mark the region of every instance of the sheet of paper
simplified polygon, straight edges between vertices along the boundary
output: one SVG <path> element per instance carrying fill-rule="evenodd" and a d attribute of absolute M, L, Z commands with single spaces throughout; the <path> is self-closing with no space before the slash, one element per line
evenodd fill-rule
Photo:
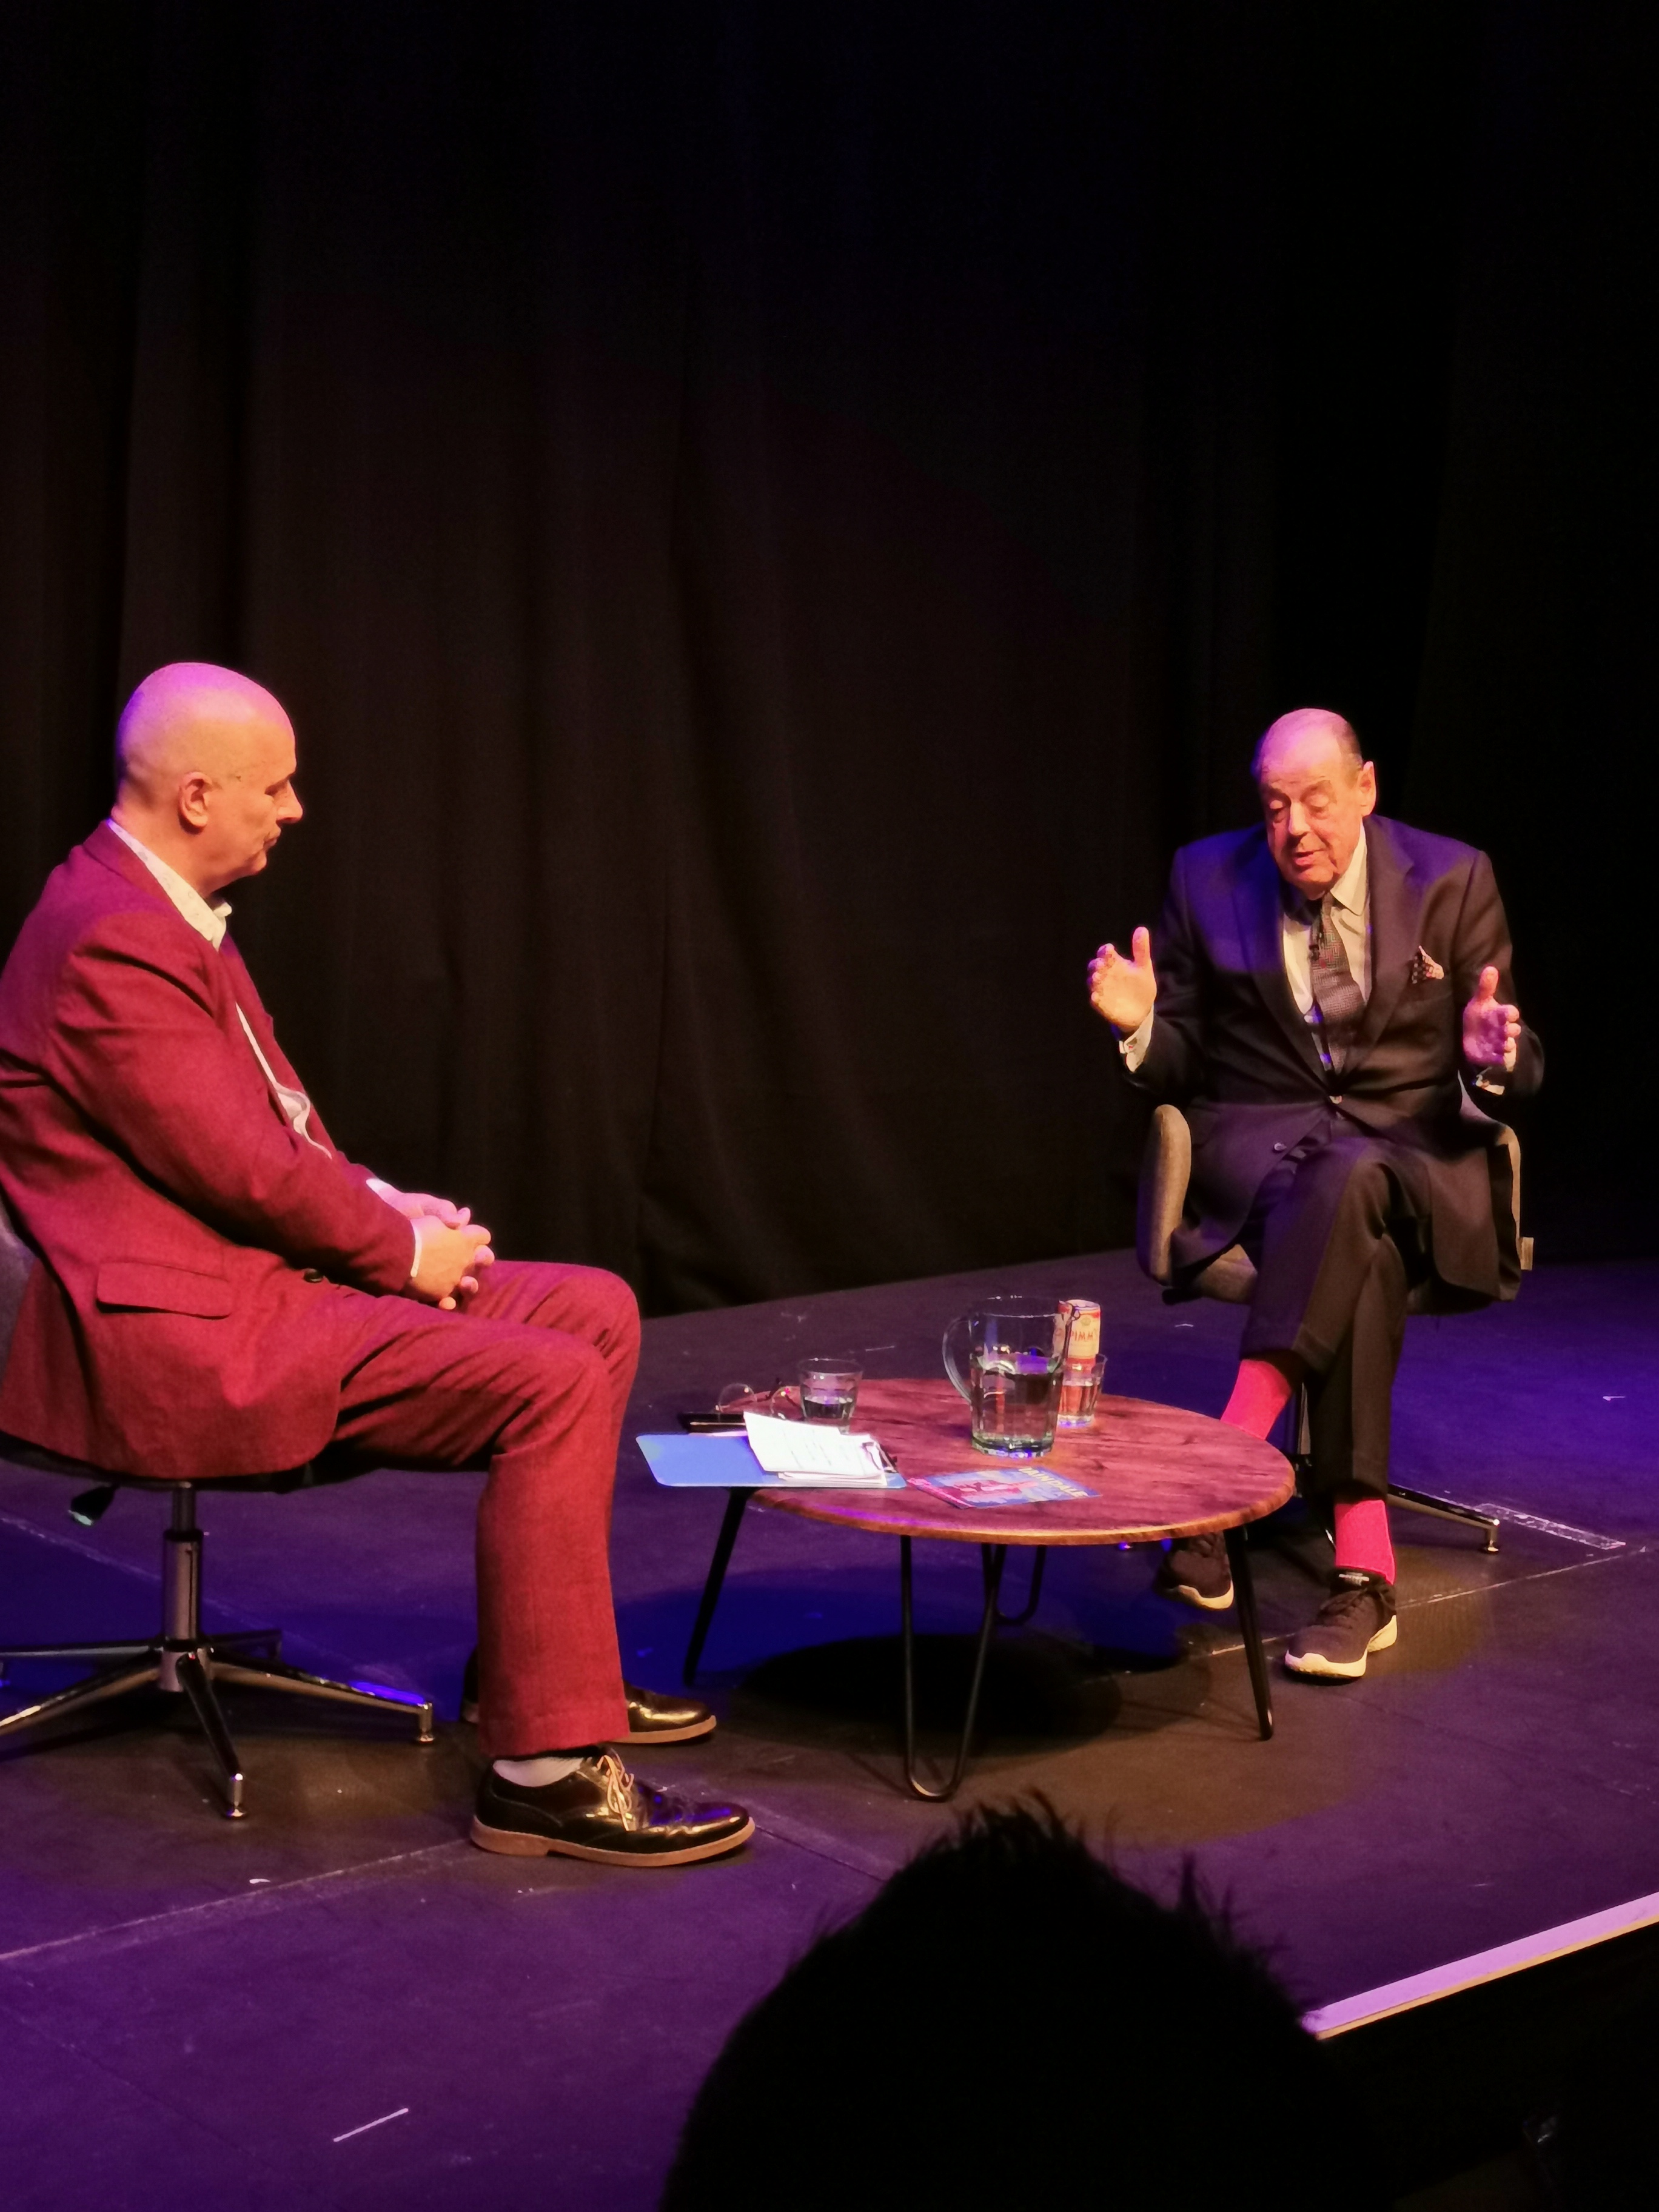
<path fill-rule="evenodd" d="M 866 1489 L 872 1486 L 860 1476 L 856 1481 L 837 1477 L 778 1475 L 767 1473 L 757 1460 L 741 1425 L 724 1433 L 641 1434 L 635 1439 L 656 1482 L 666 1487 L 713 1487 L 781 1491 L 800 1487 Z M 890 1491 L 905 1487 L 902 1476 L 889 1472 L 882 1486 Z"/>
<path fill-rule="evenodd" d="M 888 1469 L 876 1438 L 866 1433 L 847 1434 L 831 1427 L 750 1413 L 744 1417 L 749 1444 L 763 1469 L 784 1480 L 810 1480 L 840 1486 L 886 1487 Z"/>

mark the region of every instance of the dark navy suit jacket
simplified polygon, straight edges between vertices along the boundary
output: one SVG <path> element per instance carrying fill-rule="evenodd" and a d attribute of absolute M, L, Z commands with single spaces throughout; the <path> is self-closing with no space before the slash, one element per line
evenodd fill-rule
<path fill-rule="evenodd" d="M 1212 836 L 1178 851 L 1152 951 L 1158 988 L 1148 1050 L 1133 1079 L 1157 1097 L 1182 1104 L 1193 1131 L 1193 1167 L 1186 1216 L 1173 1243 L 1176 1269 L 1190 1268 L 1233 1243 L 1265 1178 L 1296 1143 L 1336 1123 L 1417 1152 L 1427 1164 L 1432 1271 L 1443 1285 L 1486 1297 L 1512 1297 L 1518 1277 L 1505 1154 L 1493 1147 L 1494 1124 L 1480 1109 L 1462 1050 L 1462 1014 L 1484 966 L 1498 968 L 1500 1000 L 1512 1000 L 1510 934 L 1489 859 L 1473 848 L 1373 815 L 1365 822 L 1372 982 L 1363 1019 L 1340 1075 L 1328 1076 L 1283 971 L 1281 881 L 1261 828 Z M 1506 1098 L 1526 1095 L 1542 1080 L 1542 1047 L 1527 1029 L 1512 1073 L 1494 1074 Z"/>

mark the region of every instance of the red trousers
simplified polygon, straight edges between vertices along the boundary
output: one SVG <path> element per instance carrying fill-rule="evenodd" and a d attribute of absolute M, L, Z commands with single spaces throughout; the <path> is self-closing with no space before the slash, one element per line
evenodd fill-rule
<path fill-rule="evenodd" d="M 446 1468 L 488 1468 L 476 1532 L 482 1747 L 489 1757 L 524 1757 L 619 1738 L 627 1729 L 608 1563 L 611 1503 L 621 1425 L 640 1351 L 639 1317 L 632 1292 L 611 1273 L 574 1266 L 500 1261 L 485 1270 L 466 1311 L 447 1313 L 401 1297 L 364 1297 L 364 1334 L 343 1381 L 336 1440 L 387 1464 Z"/>

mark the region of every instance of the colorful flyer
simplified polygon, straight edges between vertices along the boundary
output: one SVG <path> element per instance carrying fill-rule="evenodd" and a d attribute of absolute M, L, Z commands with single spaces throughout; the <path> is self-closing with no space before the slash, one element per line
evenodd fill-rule
<path fill-rule="evenodd" d="M 908 1477 L 910 1486 L 934 1491 L 962 1508 L 979 1510 L 1085 1498 L 1091 1494 L 1085 1486 L 1048 1471 L 1034 1469 L 1016 1472 L 981 1471 L 933 1476 Z"/>

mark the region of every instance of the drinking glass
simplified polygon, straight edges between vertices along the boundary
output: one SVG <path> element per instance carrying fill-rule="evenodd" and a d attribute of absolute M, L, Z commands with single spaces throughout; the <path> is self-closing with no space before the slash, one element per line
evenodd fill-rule
<path fill-rule="evenodd" d="M 1106 1364 L 1105 1357 L 1100 1356 L 1087 1363 L 1066 1361 L 1062 1373 L 1056 1425 L 1060 1431 L 1084 1430 L 1091 1426 Z"/>
<path fill-rule="evenodd" d="M 800 1362 L 798 1370 L 799 1402 L 803 1419 L 832 1425 L 844 1431 L 850 1429 L 863 1370 L 858 1362 L 844 1356 L 825 1356 Z"/>

